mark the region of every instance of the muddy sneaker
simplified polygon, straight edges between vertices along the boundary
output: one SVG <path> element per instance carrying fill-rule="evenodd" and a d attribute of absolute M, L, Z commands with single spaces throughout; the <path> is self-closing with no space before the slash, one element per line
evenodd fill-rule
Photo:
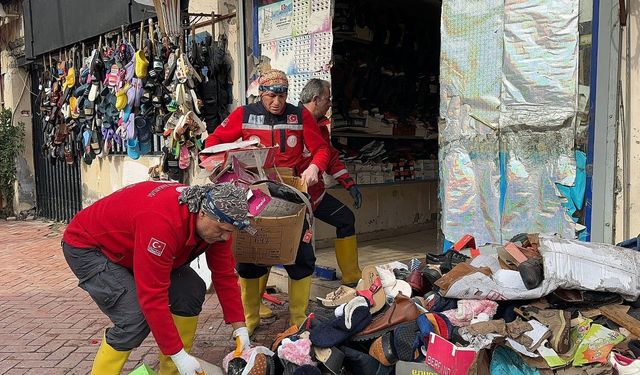
<path fill-rule="evenodd" d="M 435 265 L 440 265 L 440 269 L 443 274 L 449 271 L 458 264 L 464 262 L 469 259 L 469 257 L 457 251 L 453 250 L 450 250 L 445 253 L 439 255 L 427 254 L 426 259 L 427 263 Z"/>
<path fill-rule="evenodd" d="M 515 309 L 516 313 L 526 319 L 535 319 L 548 327 L 552 333 L 549 341 L 553 349 L 559 354 L 565 354 L 570 350 L 571 346 L 569 334 L 571 326 L 571 316 L 570 312 L 564 310 L 546 309 L 543 310 L 533 306 L 523 306 L 523 307 Z"/>
<path fill-rule="evenodd" d="M 530 258 L 525 261 L 517 266 L 517 268 L 527 289 L 529 290 L 537 288 L 542 282 L 544 278 L 543 269 L 542 259 L 536 258 Z"/>

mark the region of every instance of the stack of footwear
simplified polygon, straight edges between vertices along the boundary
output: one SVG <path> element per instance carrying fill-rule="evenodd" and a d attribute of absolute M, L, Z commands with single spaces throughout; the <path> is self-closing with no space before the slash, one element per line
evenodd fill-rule
<path fill-rule="evenodd" d="M 503 246 L 477 248 L 471 235 L 464 237 L 442 255 L 427 254 L 424 259 L 412 259 L 406 264 L 399 262 L 364 267 L 362 279 L 354 289 L 343 285 L 323 298 L 318 298 L 318 305 L 311 309 L 317 322 L 311 326 L 312 357 L 321 373 L 361 373 L 351 358 L 358 358 L 357 365 L 372 373 L 386 374 L 412 363 L 417 371 L 435 371 L 442 374 L 452 370 L 445 364 L 460 361 L 470 365 L 474 357 L 478 372 L 506 368 L 534 374 L 540 369 L 559 374 L 583 373 L 594 374 L 635 373 L 639 364 L 640 345 L 634 336 L 640 326 L 640 309 L 631 308 L 636 302 L 625 302 L 617 293 L 558 289 L 544 298 L 529 300 L 506 300 L 496 292 L 485 295 L 469 293 L 467 299 L 447 298 L 450 279 L 463 275 L 485 276 L 492 273 L 508 275 L 504 280 L 516 281 L 503 287 L 526 291 L 529 281 L 517 281 L 529 277 L 522 265 L 533 259 L 541 265 L 549 245 L 541 246 L 537 236 L 524 234 L 515 237 Z M 531 279 L 538 279 L 543 276 L 532 266 Z M 470 290 L 485 293 L 481 286 L 468 284 Z M 496 255 L 484 254 L 493 249 Z M 291 371 L 296 366 L 288 363 Z"/>

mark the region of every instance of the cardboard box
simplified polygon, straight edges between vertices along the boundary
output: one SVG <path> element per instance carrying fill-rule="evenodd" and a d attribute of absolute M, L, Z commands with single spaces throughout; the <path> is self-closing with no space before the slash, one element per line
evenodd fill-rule
<path fill-rule="evenodd" d="M 426 364 L 435 370 L 438 374 L 462 375 L 466 375 L 474 360 L 477 354 L 475 350 L 468 348 L 459 347 L 431 331 L 429 339 L 429 343 L 427 347 Z"/>
<path fill-rule="evenodd" d="M 300 204 L 300 208 L 297 214 L 283 217 L 256 217 L 250 219 L 252 225 L 257 231 L 255 237 L 244 231 L 234 231 L 234 237 L 233 246 L 236 262 L 269 265 L 283 264 L 284 265 L 293 264 L 295 261 L 304 223 L 306 206 Z"/>
<path fill-rule="evenodd" d="M 383 175 L 383 181 L 386 183 L 391 183 L 395 181 L 394 174 L 393 172 L 384 172 Z"/>
<path fill-rule="evenodd" d="M 395 365 L 395 375 L 440 375 L 435 370 L 424 363 L 410 362 L 402 361 L 398 361 Z"/>
<path fill-rule="evenodd" d="M 384 183 L 384 174 L 381 172 L 376 172 L 371 174 L 371 184 L 379 184 Z"/>
<path fill-rule="evenodd" d="M 359 185 L 371 184 L 371 173 L 367 172 L 361 172 L 356 175 L 356 183 Z"/>

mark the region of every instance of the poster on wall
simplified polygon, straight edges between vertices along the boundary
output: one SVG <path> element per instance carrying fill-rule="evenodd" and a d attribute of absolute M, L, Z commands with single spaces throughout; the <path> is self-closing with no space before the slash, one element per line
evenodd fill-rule
<path fill-rule="evenodd" d="M 331 30 L 331 0 L 311 0 L 309 17 L 308 24 L 308 29 L 310 33 L 327 32 Z"/>
<path fill-rule="evenodd" d="M 289 76 L 289 89 L 287 102 L 297 104 L 300 92 L 310 79 L 317 78 L 331 81 L 330 71 L 333 39 L 331 26 L 332 0 L 285 0 L 257 8 L 258 23 L 257 27 L 262 61 L 271 68 L 284 71 Z M 247 95 L 258 95 L 257 79 L 248 86 Z"/>
<path fill-rule="evenodd" d="M 293 0 L 284 0 L 275 3 L 259 7 L 258 12 L 259 38 L 260 44 L 279 39 L 291 37 L 292 33 L 293 9 Z"/>

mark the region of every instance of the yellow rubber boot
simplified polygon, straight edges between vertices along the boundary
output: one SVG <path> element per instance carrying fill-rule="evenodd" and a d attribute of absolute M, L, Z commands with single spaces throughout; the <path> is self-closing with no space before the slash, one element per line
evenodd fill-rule
<path fill-rule="evenodd" d="M 110 346 L 106 341 L 104 336 L 93 363 L 91 374 L 94 375 L 119 375 L 124 365 L 128 358 L 131 351 L 119 351 Z"/>
<path fill-rule="evenodd" d="M 307 317 L 306 312 L 310 294 L 311 280 L 312 282 L 311 275 L 304 278 L 299 280 L 289 279 L 288 289 L 289 299 L 290 325 L 294 325 L 301 326 Z"/>
<path fill-rule="evenodd" d="M 197 327 L 198 316 L 190 317 L 185 317 L 172 314 L 173 320 L 182 341 L 184 349 L 187 353 L 190 353 L 193 343 Z M 168 356 L 160 353 L 159 358 L 159 375 L 180 375 L 172 359 Z"/>
<path fill-rule="evenodd" d="M 262 301 L 262 297 L 266 291 L 267 281 L 268 283 L 269 271 L 267 274 L 259 278 L 260 295 L 260 299 L 261 303 L 260 304 L 259 315 L 261 319 L 265 319 L 273 317 L 274 315 L 273 311 Z"/>
<path fill-rule="evenodd" d="M 358 255 L 357 240 L 355 235 L 343 238 L 337 238 L 335 241 L 335 251 L 337 262 L 342 274 L 342 284 L 348 285 L 357 283 L 362 276 L 362 272 L 358 263 Z"/>
<path fill-rule="evenodd" d="M 240 277 L 241 295 L 245 318 L 245 322 L 249 335 L 251 336 L 260 323 L 260 316 L 259 314 L 261 298 L 260 289 L 260 278 L 249 279 Z"/>

